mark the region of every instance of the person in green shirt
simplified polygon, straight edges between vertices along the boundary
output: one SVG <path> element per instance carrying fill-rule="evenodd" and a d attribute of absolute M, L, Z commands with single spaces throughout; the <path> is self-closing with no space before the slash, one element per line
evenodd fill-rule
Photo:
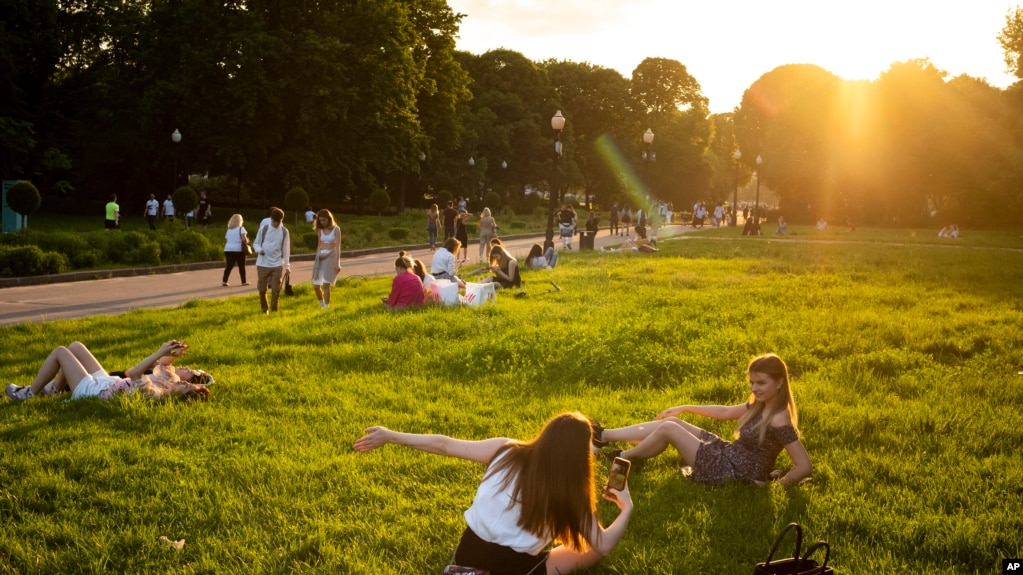
<path fill-rule="evenodd" d="M 117 198 L 116 194 L 111 194 L 110 200 L 105 207 L 105 229 L 115 229 L 119 228 L 119 206 L 117 203 Z"/>

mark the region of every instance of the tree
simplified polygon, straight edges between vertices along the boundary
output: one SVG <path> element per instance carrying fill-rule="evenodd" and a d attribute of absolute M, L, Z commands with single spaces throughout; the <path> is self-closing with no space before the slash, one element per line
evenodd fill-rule
<path fill-rule="evenodd" d="M 26 227 L 27 223 L 26 217 L 35 212 L 41 206 L 42 200 L 38 190 L 31 182 L 22 181 L 17 183 L 8 189 L 6 198 L 8 206 L 14 211 L 22 216 L 21 227 Z"/>
<path fill-rule="evenodd" d="M 1005 26 L 997 38 L 1004 52 L 1004 60 L 1008 71 L 1012 73 L 1018 78 L 1023 79 L 1023 8 L 1017 7 L 1007 13 Z"/>

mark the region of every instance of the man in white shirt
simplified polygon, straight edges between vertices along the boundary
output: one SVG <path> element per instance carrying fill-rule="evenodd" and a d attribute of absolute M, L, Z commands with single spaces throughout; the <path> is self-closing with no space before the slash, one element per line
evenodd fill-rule
<path fill-rule="evenodd" d="M 156 199 L 154 194 L 150 194 L 145 208 L 144 215 L 148 221 L 150 229 L 155 231 L 156 229 L 155 222 L 158 215 L 160 205 Z"/>
<path fill-rule="evenodd" d="M 253 245 L 254 251 L 257 255 L 257 288 L 259 293 L 261 308 L 264 314 L 277 311 L 280 293 L 286 276 L 290 275 L 290 259 L 291 245 L 289 232 L 283 223 L 284 211 L 276 207 L 271 209 L 270 221 L 269 225 L 261 225 Z M 269 287 L 271 295 L 268 303 L 266 294 Z"/>
<path fill-rule="evenodd" d="M 168 219 L 173 220 L 175 213 L 174 206 L 171 194 L 168 194 L 162 205 L 162 217 Z"/>

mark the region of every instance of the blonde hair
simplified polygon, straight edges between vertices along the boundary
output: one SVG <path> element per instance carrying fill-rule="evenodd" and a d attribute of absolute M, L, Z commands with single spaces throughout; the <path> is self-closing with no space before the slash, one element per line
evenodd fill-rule
<path fill-rule="evenodd" d="M 788 411 L 791 424 L 798 436 L 798 414 L 791 389 L 789 373 L 785 363 L 777 354 L 769 353 L 753 358 L 750 362 L 747 370 L 747 374 L 758 373 L 766 375 L 776 382 L 780 380 L 782 384 L 772 406 L 757 402 L 755 396 L 751 395 L 748 402 L 748 409 L 739 420 L 736 429 L 736 437 L 738 437 L 738 431 L 746 423 L 761 415 L 761 421 L 757 424 L 758 438 L 758 443 L 763 443 L 771 419 L 774 414 L 784 410 Z"/>
<path fill-rule="evenodd" d="M 243 222 L 243 218 L 241 214 L 236 214 L 232 215 L 227 224 L 227 229 L 232 229 L 237 228 L 241 226 Z"/>
<path fill-rule="evenodd" d="M 491 212 L 490 208 L 486 207 L 481 212 L 482 217 L 489 217 L 491 216 Z"/>

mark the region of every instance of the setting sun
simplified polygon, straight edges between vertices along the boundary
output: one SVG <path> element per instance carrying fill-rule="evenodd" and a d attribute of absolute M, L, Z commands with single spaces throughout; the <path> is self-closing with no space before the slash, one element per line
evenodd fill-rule
<path fill-rule="evenodd" d="M 629 2 L 571 0 L 553 3 L 530 0 L 450 0 L 453 10 L 465 14 L 457 48 L 477 54 L 496 48 L 509 48 L 537 61 L 552 59 L 586 62 L 612 68 L 627 76 L 646 56 L 679 60 L 700 83 L 713 112 L 726 112 L 738 105 L 743 92 L 760 76 L 781 65 L 793 63 L 816 64 L 845 79 L 874 80 L 893 63 L 913 59 L 929 58 L 935 66 L 953 76 L 964 74 L 985 79 L 994 86 L 1005 87 L 1014 81 L 1007 73 L 996 37 L 1005 24 L 1005 16 L 1016 4 L 1003 0 L 933 1 L 775 1 L 732 0 L 719 2 L 680 3 L 675 0 L 637 0 Z"/>

